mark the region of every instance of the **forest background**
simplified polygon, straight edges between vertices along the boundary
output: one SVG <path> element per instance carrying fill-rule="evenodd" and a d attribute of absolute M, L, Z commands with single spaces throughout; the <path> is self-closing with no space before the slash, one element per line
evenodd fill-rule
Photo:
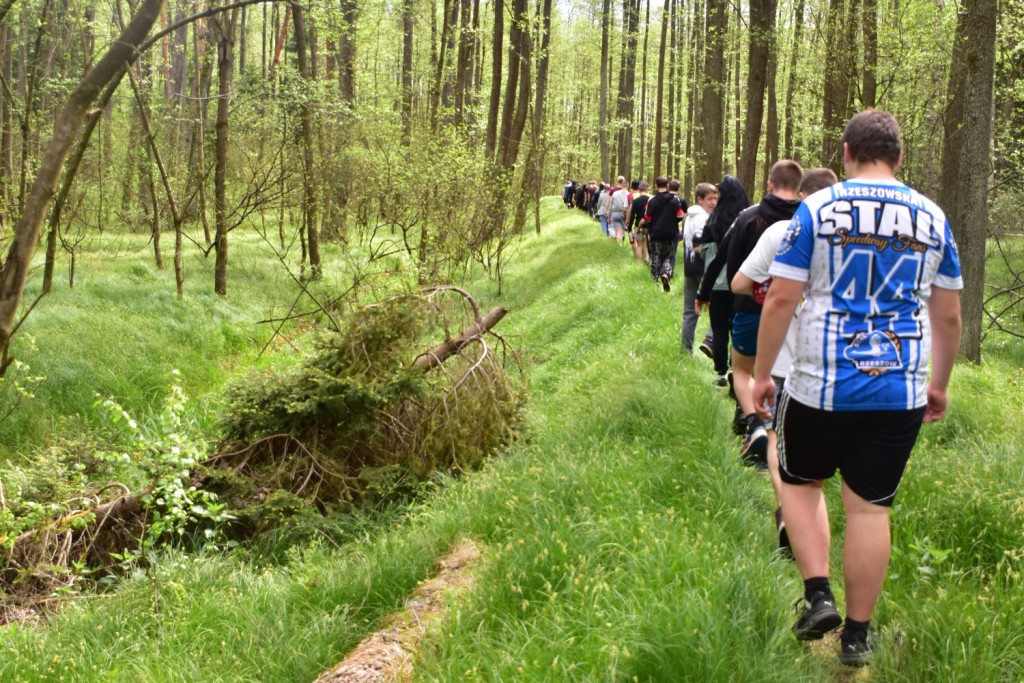
<path fill-rule="evenodd" d="M 1018 0 L 984 0 L 965 3 L 859 0 L 727 3 L 723 0 L 563 4 L 467 0 L 312 4 L 280 2 L 109 4 L 6 0 L 0 7 L 0 212 L 9 249 L 0 296 L 0 368 L 11 362 L 10 342 L 37 239 L 46 235 L 42 293 L 51 291 L 58 252 L 69 261 L 68 281 L 73 284 L 77 253 L 89 234 L 122 228 L 151 234 L 155 264 L 163 269 L 162 234 L 173 232 L 177 291 L 184 295 L 183 253 L 191 249 L 215 256 L 214 292 L 227 293 L 229 235 L 238 228 L 270 231 L 304 277 L 319 278 L 321 240 L 345 243 L 383 229 L 397 231 L 423 282 L 448 281 L 474 259 L 499 278 L 507 248 L 526 224 L 527 206 L 568 178 L 679 176 L 685 191 L 730 171 L 757 197 L 769 166 L 781 156 L 842 171 L 837 139 L 845 122 L 856 110 L 877 106 L 894 112 L 904 131 L 903 179 L 943 204 L 952 219 L 967 274 L 964 355 L 977 362 L 983 332 L 1020 290 L 985 292 L 984 275 L 989 209 L 996 209 L 994 237 L 1017 230 L 1024 149 L 1024 117 L 1021 113 L 1024 30 Z"/>

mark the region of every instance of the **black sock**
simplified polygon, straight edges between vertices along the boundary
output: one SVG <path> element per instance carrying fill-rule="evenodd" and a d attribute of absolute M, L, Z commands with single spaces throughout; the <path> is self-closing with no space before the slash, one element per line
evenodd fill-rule
<path fill-rule="evenodd" d="M 747 429 L 748 433 L 752 433 L 757 426 L 763 426 L 763 421 L 757 413 L 752 413 L 744 416 L 744 418 L 747 424 Z"/>
<path fill-rule="evenodd" d="M 831 598 L 832 594 L 829 578 L 827 577 L 813 577 L 804 580 L 805 592 L 805 599 L 810 602 L 812 597 L 818 593 L 823 593 Z"/>
<path fill-rule="evenodd" d="M 854 620 L 847 616 L 845 620 L 843 633 L 851 635 L 861 632 L 867 633 L 871 621 L 863 621 L 863 622 Z"/>

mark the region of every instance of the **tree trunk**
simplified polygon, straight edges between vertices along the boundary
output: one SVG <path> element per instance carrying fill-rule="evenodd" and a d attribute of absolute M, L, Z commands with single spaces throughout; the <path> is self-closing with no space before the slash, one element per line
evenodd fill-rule
<path fill-rule="evenodd" d="M 876 104 L 877 78 L 877 0 L 863 0 L 863 26 L 864 56 L 863 77 L 861 93 L 861 103 L 864 108 L 874 108 Z"/>
<path fill-rule="evenodd" d="M 40 67 L 42 47 L 42 43 L 48 24 L 48 15 L 52 0 L 45 0 L 42 7 L 40 20 L 36 23 L 36 30 L 35 39 L 31 55 L 25 64 L 25 77 L 26 81 L 24 103 L 25 110 L 21 116 L 21 146 L 18 203 L 19 210 L 23 211 L 28 185 L 28 170 L 29 160 L 31 124 L 38 109 L 37 85 L 40 78 Z"/>
<path fill-rule="evenodd" d="M 975 363 L 981 362 L 982 323 L 984 314 L 985 249 L 988 232 L 988 183 L 991 173 L 991 144 L 997 5 L 995 0 L 972 0 L 959 12 L 949 87 L 950 100 L 945 116 L 945 137 L 942 161 L 941 202 L 956 236 L 965 287 L 961 297 L 964 330 L 960 350 L 961 355 Z"/>
<path fill-rule="evenodd" d="M 717 182 L 722 176 L 722 159 L 724 148 L 724 91 L 727 86 L 725 78 L 725 42 L 728 25 L 728 15 L 725 0 L 708 0 L 705 48 L 705 58 L 702 82 L 703 86 L 701 114 L 703 130 L 703 144 L 696 149 L 701 161 L 701 178 L 710 182 Z"/>
<path fill-rule="evenodd" d="M 293 11 L 291 3 L 286 6 L 285 15 L 276 41 L 276 45 L 270 67 L 269 76 L 271 81 L 275 80 L 276 70 L 282 55 L 287 37 L 288 25 Z"/>
<path fill-rule="evenodd" d="M 676 118 L 675 110 L 677 71 L 678 37 L 679 32 L 677 23 L 678 7 L 678 0 L 671 0 L 669 14 L 670 32 L 668 50 L 668 108 L 666 139 L 667 170 L 666 175 L 670 178 L 674 178 L 676 174 L 675 161 L 676 163 L 675 144 Z"/>
<path fill-rule="evenodd" d="M 211 19 L 211 26 L 217 26 L 218 62 L 218 78 L 219 82 L 217 116 L 215 127 L 216 134 L 215 155 L 215 248 L 216 256 L 214 289 L 217 294 L 223 296 L 227 293 L 226 278 L 228 259 L 227 155 L 228 151 L 230 99 L 232 90 L 233 68 L 234 36 L 238 15 L 238 9 L 230 11 L 230 16 L 217 15 Z"/>
<path fill-rule="evenodd" d="M 700 54 L 699 39 L 701 32 L 699 21 L 700 3 L 694 1 L 692 18 L 690 20 L 690 28 L 686 42 L 688 48 L 687 61 L 689 73 L 686 81 L 687 85 L 687 102 L 685 122 L 684 158 L 686 162 L 684 173 L 681 179 L 683 191 L 691 195 L 696 183 L 693 160 L 695 137 L 697 96 L 699 79 L 697 59 Z"/>
<path fill-rule="evenodd" d="M 793 104 L 795 92 L 797 87 L 797 72 L 798 56 L 802 50 L 801 37 L 805 4 L 805 0 L 797 0 L 794 12 L 794 25 L 793 40 L 790 50 L 790 59 L 788 80 L 785 101 L 785 136 L 784 147 L 786 157 L 793 159 L 797 156 L 794 147 L 794 108 Z"/>
<path fill-rule="evenodd" d="M 246 69 L 247 51 L 247 38 L 248 34 L 247 27 L 247 7 L 242 7 L 240 15 L 239 38 L 239 48 L 238 71 L 239 75 L 244 74 Z"/>
<path fill-rule="evenodd" d="M 451 41 L 450 34 L 457 29 L 446 18 L 442 25 L 439 49 L 439 55 L 435 65 L 435 74 L 433 95 L 431 111 L 431 124 L 432 130 L 437 131 L 438 117 L 443 99 L 443 93 L 446 76 L 446 63 L 449 53 L 448 45 Z M 450 10 L 450 5 L 454 5 L 458 0 L 444 0 L 444 16 L 448 17 Z"/>
<path fill-rule="evenodd" d="M 441 78 L 440 83 L 441 103 L 447 110 L 454 106 L 454 84 L 452 63 L 457 61 L 457 41 L 460 37 L 459 14 L 459 0 L 446 0 L 445 5 L 446 9 L 445 30 L 446 40 L 442 40 L 442 61 L 446 63 L 443 71 L 439 71 Z M 447 54 L 447 59 L 443 56 Z"/>
<path fill-rule="evenodd" d="M 608 83 L 609 75 L 608 70 L 611 12 L 611 0 L 603 0 L 601 52 L 599 106 L 599 124 L 598 128 L 601 163 L 601 180 L 610 180 L 609 154 L 607 129 L 608 119 Z"/>
<path fill-rule="evenodd" d="M 763 179 L 767 180 L 771 167 L 779 158 L 779 127 L 776 86 L 777 66 L 777 51 L 775 38 L 773 37 L 769 53 L 769 61 L 768 65 L 766 129 L 765 138 L 766 143 Z"/>
<path fill-rule="evenodd" d="M 748 75 L 746 91 L 746 122 L 740 160 L 738 166 L 738 176 L 742 185 L 750 191 L 755 187 L 755 176 L 759 144 L 761 136 L 764 111 L 764 98 L 768 74 L 768 63 L 774 30 L 775 0 L 750 0 L 750 23 L 748 61 Z"/>
<path fill-rule="evenodd" d="M 733 173 L 738 173 L 741 150 L 742 125 L 743 117 L 742 104 L 743 100 L 741 86 L 742 32 L 737 29 L 733 53 L 733 68 L 732 75 L 733 79 L 732 104 L 734 108 L 734 115 L 733 119 L 734 127 L 732 136 L 733 150 L 732 161 L 735 165 Z M 733 5 L 735 9 L 735 21 L 737 28 L 742 27 L 743 21 L 739 3 Z M 747 190 L 752 194 L 753 187 Z"/>
<path fill-rule="evenodd" d="M 650 10 L 651 0 L 646 0 L 646 6 L 642 55 L 641 82 L 640 125 L 639 166 L 641 175 L 646 174 L 647 116 L 647 96 L 648 90 L 647 61 L 650 27 Z"/>
<path fill-rule="evenodd" d="M 663 107 L 664 83 L 664 74 L 666 58 L 666 51 L 668 40 L 668 31 L 671 0 L 665 0 L 662 21 L 661 41 L 659 49 L 659 57 L 655 112 L 655 125 L 653 174 L 655 178 L 662 176 Z"/>
<path fill-rule="evenodd" d="M 300 108 L 303 138 L 303 199 L 304 221 L 306 226 L 310 273 L 310 278 L 314 280 L 322 278 L 322 269 L 319 248 L 317 177 L 314 162 L 315 140 L 312 105 L 315 89 L 315 84 L 310 72 L 304 14 L 301 5 L 296 3 L 293 13 L 298 61 L 299 74 L 307 89 Z"/>
<path fill-rule="evenodd" d="M 471 92 L 473 77 L 473 52 L 475 48 L 474 42 L 475 34 L 472 27 L 472 5 L 471 0 L 459 0 L 460 20 L 460 26 L 455 85 L 455 124 L 461 124 L 467 120 L 471 103 Z"/>
<path fill-rule="evenodd" d="M 9 207 L 13 199 L 14 176 L 12 134 L 12 111 L 14 107 L 13 95 L 8 88 L 4 88 L 2 99 L 2 115 L 0 115 L 0 197 L 5 207 Z M 5 83 L 11 83 L 12 67 L 11 31 L 6 24 L 0 24 L 0 75 Z"/>
<path fill-rule="evenodd" d="M 413 0 L 403 0 L 403 47 L 402 70 L 402 115 L 403 141 L 407 146 L 411 139 L 412 114 L 413 82 L 414 15 Z"/>
<path fill-rule="evenodd" d="M 494 159 L 497 152 L 498 117 L 501 93 L 502 59 L 503 48 L 504 16 L 503 0 L 494 0 L 494 21 L 492 51 L 492 77 L 486 136 L 486 154 L 488 159 Z"/>
<path fill-rule="evenodd" d="M 512 23 L 509 34 L 509 71 L 502 111 L 501 137 L 499 141 L 498 151 L 499 165 L 509 169 L 515 164 L 519 141 L 517 134 L 521 135 L 522 128 L 519 124 L 519 107 L 526 106 L 517 100 L 517 93 L 521 81 L 526 77 L 527 93 L 529 86 L 528 51 L 524 50 L 528 39 L 523 37 L 527 35 L 523 28 L 526 22 L 526 0 L 514 0 L 513 7 Z M 525 111 L 522 119 L 525 123 Z"/>
<path fill-rule="evenodd" d="M 54 132 L 27 196 L 22 214 L 15 226 L 13 239 L 0 276 L 0 375 L 11 361 L 8 349 L 16 315 L 22 296 L 29 268 L 46 212 L 60 176 L 63 165 L 90 106 L 104 85 L 118 74 L 125 64 L 135 59 L 135 51 L 159 16 L 163 0 L 143 0 L 128 26 L 112 44 L 108 51 L 71 92 L 63 109 L 54 122 Z"/>
<path fill-rule="evenodd" d="M 842 154 L 839 148 L 839 139 L 846 120 L 846 107 L 848 96 L 845 71 L 846 65 L 845 57 L 842 50 L 828 50 L 826 54 L 825 67 L 825 80 L 823 100 L 823 133 L 821 153 L 821 160 L 839 176 L 842 172 Z M 827 24 L 827 45 L 837 45 L 841 38 L 841 30 L 843 19 L 843 0 L 830 0 Z"/>
<path fill-rule="evenodd" d="M 639 11 L 639 0 L 623 0 L 624 25 L 623 50 L 620 62 L 620 74 L 618 91 L 617 118 L 619 122 L 617 151 L 618 171 L 628 178 L 633 177 L 632 166 L 633 134 L 636 52 L 638 35 Z"/>
<path fill-rule="evenodd" d="M 520 72 L 519 81 L 519 90 L 513 122 L 509 133 L 505 167 L 510 168 L 516 164 L 529 109 L 531 84 L 531 64 L 532 42 L 529 31 L 525 29 L 529 24 L 529 9 L 527 0 L 514 0 L 514 25 L 513 32 L 516 36 L 519 45 L 517 59 L 510 59 L 510 68 L 518 64 Z M 524 212 L 518 221 L 520 229 L 525 219 Z M 522 201 L 519 207 L 525 209 Z"/>
<path fill-rule="evenodd" d="M 358 9 L 357 0 L 341 0 L 340 5 L 342 13 L 342 25 L 338 40 L 338 59 L 339 96 L 350 112 L 355 107 L 355 87 L 356 33 L 358 17 Z"/>
<path fill-rule="evenodd" d="M 552 4 L 552 0 L 542 0 L 540 32 L 540 41 L 537 83 L 535 94 L 533 132 L 535 154 L 534 159 L 535 166 L 533 171 L 534 181 L 534 202 L 535 232 L 539 235 L 541 230 L 540 213 L 540 202 L 544 186 L 544 159 L 546 150 L 545 109 L 549 70 L 549 58 Z"/>

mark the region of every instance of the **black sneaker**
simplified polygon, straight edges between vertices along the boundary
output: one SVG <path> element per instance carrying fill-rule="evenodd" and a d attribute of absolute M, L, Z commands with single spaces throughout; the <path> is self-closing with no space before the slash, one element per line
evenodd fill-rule
<path fill-rule="evenodd" d="M 778 540 L 778 548 L 780 553 L 786 556 L 792 557 L 792 550 L 782 513 L 781 507 L 777 507 L 774 515 L 776 524 Z"/>
<path fill-rule="evenodd" d="M 840 626 L 843 621 L 835 606 L 835 601 L 832 595 L 817 591 L 812 597 L 812 601 L 803 600 L 803 609 L 792 630 L 797 640 L 821 640 L 825 634 Z"/>
<path fill-rule="evenodd" d="M 872 647 L 869 641 L 869 635 L 867 631 L 857 631 L 848 633 L 845 628 L 840 637 L 840 661 L 844 664 L 850 666 L 864 666 L 870 663 L 872 656 Z"/>
<path fill-rule="evenodd" d="M 714 355 L 713 350 L 712 344 L 709 340 L 705 338 L 699 346 L 699 350 L 708 358 L 712 360 Z"/>
<path fill-rule="evenodd" d="M 664 292 L 670 292 L 671 288 L 670 286 L 669 277 L 667 273 L 662 273 L 660 277 L 661 282 Z"/>
<path fill-rule="evenodd" d="M 768 437 L 766 429 L 763 425 L 757 425 L 747 436 L 741 448 L 741 458 L 744 464 L 751 466 L 764 464 L 767 465 L 767 455 Z"/>
<path fill-rule="evenodd" d="M 727 380 L 725 375 L 717 375 L 715 379 L 711 381 L 713 385 L 719 387 L 727 387 Z"/>
<path fill-rule="evenodd" d="M 748 425 L 741 407 L 737 404 L 732 423 L 732 430 L 735 435 L 742 436 L 746 434 Z"/>

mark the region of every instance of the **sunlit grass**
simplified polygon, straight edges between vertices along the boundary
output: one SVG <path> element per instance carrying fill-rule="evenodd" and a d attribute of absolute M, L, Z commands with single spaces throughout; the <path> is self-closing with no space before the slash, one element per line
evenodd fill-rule
<path fill-rule="evenodd" d="M 723 392 L 711 386 L 710 362 L 679 354 L 680 292 L 664 295 L 622 248 L 601 237 L 595 223 L 552 202 L 546 209 L 545 235 L 527 239 L 498 299 L 493 283 L 481 279 L 468 285 L 485 306 L 502 304 L 511 310 L 497 329 L 524 353 L 531 393 L 523 439 L 477 472 L 444 481 L 437 493 L 353 541 L 331 534 L 260 564 L 244 553 L 165 556 L 159 568 L 158 613 L 153 613 L 153 586 L 145 576 L 134 577 L 110 596 L 81 599 L 41 626 L 14 626 L 1 636 L 0 680 L 308 681 L 341 658 L 431 572 L 431 565 L 460 535 L 477 538 L 484 550 L 477 585 L 451 602 L 446 621 L 425 646 L 417 666 L 418 679 L 444 681 L 849 681 L 835 657 L 833 640 L 814 650 L 791 639 L 792 604 L 803 592 L 797 570 L 774 552 L 773 499 L 767 479 L 741 466 L 728 423 L 732 409 Z M 1024 642 L 1018 619 L 1024 607 L 1024 469 L 1021 465 L 1022 374 L 1011 359 L 987 348 L 985 366 L 956 368 L 949 419 L 924 428 L 893 511 L 893 567 L 875 617 L 881 640 L 876 664 L 853 677 L 859 681 L 1007 681 L 1024 677 Z M 826 488 L 833 515 L 833 576 L 840 603 L 842 522 L 836 485 Z"/>

